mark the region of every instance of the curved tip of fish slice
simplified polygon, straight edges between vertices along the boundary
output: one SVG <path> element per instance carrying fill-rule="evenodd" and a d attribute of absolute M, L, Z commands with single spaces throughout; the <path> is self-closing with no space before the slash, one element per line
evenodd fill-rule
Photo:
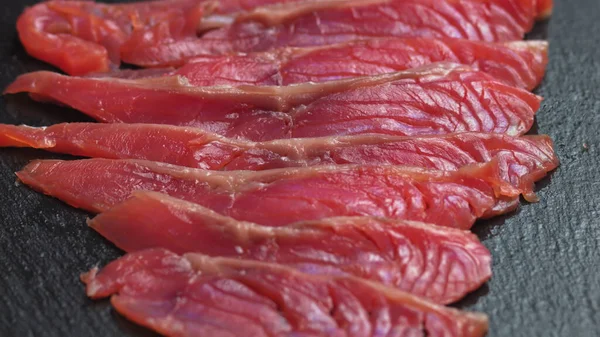
<path fill-rule="evenodd" d="M 16 125 L 0 124 L 0 147 L 28 147 L 40 149 L 45 149 L 55 147 L 55 142 L 52 141 L 43 137 L 37 137 L 43 128 L 38 128 L 22 125 L 18 126 Z"/>
<path fill-rule="evenodd" d="M 32 92 L 36 87 L 36 79 L 40 76 L 43 71 L 33 72 L 24 74 L 17 77 L 15 81 L 10 84 L 3 92 L 3 95 L 10 94 L 14 94 L 26 92 Z"/>
<path fill-rule="evenodd" d="M 541 82 L 545 74 L 549 59 L 548 55 L 549 51 L 549 45 L 548 41 L 542 40 L 529 40 L 527 41 L 512 41 L 504 43 L 504 46 L 510 49 L 516 53 L 522 54 L 525 53 L 530 55 L 523 55 L 524 59 L 527 59 L 526 64 L 533 76 L 531 79 L 526 82 L 524 88 L 531 91 L 537 87 Z"/>
<path fill-rule="evenodd" d="M 33 178 L 31 174 L 36 172 L 38 168 L 42 165 L 42 160 L 34 160 L 28 164 L 22 169 L 19 171 L 15 173 L 19 179 L 20 180 L 24 183 L 28 185 L 29 185 L 29 182 L 32 182 Z"/>
<path fill-rule="evenodd" d="M 51 168 L 47 167 L 49 163 L 47 162 L 53 162 L 50 160 L 34 160 L 28 164 L 22 169 L 15 173 L 19 181 L 33 189 L 42 193 L 46 195 L 52 195 L 45 184 L 36 177 L 43 171 L 51 170 Z"/>
<path fill-rule="evenodd" d="M 536 142 L 537 148 L 545 154 L 547 158 L 546 172 L 549 172 L 557 168 L 560 164 L 560 160 L 554 150 L 554 142 L 550 136 L 543 134 L 539 135 L 527 135 L 523 137 L 534 140 Z"/>
<path fill-rule="evenodd" d="M 98 274 L 99 269 L 98 267 L 94 267 L 89 271 L 80 275 L 80 279 L 86 286 L 86 295 L 92 298 L 96 298 L 98 292 L 98 288 L 93 285 L 94 284 L 94 280 L 97 274 Z"/>
<path fill-rule="evenodd" d="M 68 204 L 73 207 L 83 209 L 95 213 L 99 213 L 109 209 L 111 205 L 98 200 L 90 200 L 81 197 L 80 189 L 78 189 L 69 183 L 73 182 L 69 179 L 72 175 L 69 170 L 68 165 L 69 161 L 57 160 L 34 160 L 27 165 L 21 170 L 15 173 L 20 181 L 31 188 L 46 195 L 56 198 Z"/>
<path fill-rule="evenodd" d="M 470 322 L 472 322 L 467 329 L 465 336 L 482 337 L 486 335 L 489 329 L 489 319 L 487 315 L 482 313 L 472 312 L 466 312 L 465 314 L 469 319 Z"/>
<path fill-rule="evenodd" d="M 550 136 L 546 135 L 527 135 L 523 138 L 535 141 L 536 147 L 544 155 L 540 155 L 543 159 L 540 166 L 535 170 L 528 174 L 521 177 L 520 178 L 524 186 L 524 188 L 528 186 L 533 186 L 538 181 L 544 178 L 550 172 L 556 169 L 560 164 L 560 160 L 554 150 L 554 143 Z M 529 202 L 538 202 L 539 200 L 537 195 L 532 191 L 523 195 L 525 200 Z"/>
<path fill-rule="evenodd" d="M 98 267 L 94 267 L 89 271 L 80 275 L 80 280 L 85 284 L 86 288 L 86 294 L 89 298 L 96 299 L 104 298 L 109 296 L 116 292 L 117 287 L 116 282 L 112 282 L 112 281 L 105 278 L 101 280 L 98 279 L 99 273 L 100 271 Z"/>
<path fill-rule="evenodd" d="M 460 172 L 469 176 L 473 176 L 488 182 L 493 189 L 496 197 L 500 199 L 509 198 L 514 198 L 520 195 L 529 196 L 533 193 L 534 185 L 530 180 L 520 180 L 518 184 L 511 183 L 506 172 L 506 170 L 499 157 L 494 157 L 492 160 L 484 164 L 476 164 L 468 165 L 460 169 Z"/>
<path fill-rule="evenodd" d="M 533 191 L 533 184 L 528 185 L 526 184 L 521 184 L 517 187 L 514 186 L 505 178 L 503 170 L 501 167 L 499 158 L 495 156 L 489 163 L 487 168 L 487 172 L 491 181 L 495 183 L 494 189 L 497 197 L 514 197 L 518 196 L 522 194 L 527 194 Z"/>

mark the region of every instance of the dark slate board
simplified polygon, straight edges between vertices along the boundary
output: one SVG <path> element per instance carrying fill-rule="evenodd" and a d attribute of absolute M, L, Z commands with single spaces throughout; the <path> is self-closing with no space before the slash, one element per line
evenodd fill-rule
<path fill-rule="evenodd" d="M 600 260 L 600 156 L 600 25 L 597 20 L 600 9 L 599 0 L 557 0 L 555 14 L 549 23 L 539 24 L 532 36 L 546 38 L 551 42 L 551 61 L 545 81 L 537 92 L 546 98 L 537 120 L 537 131 L 553 136 L 562 166 L 539 185 L 541 202 L 522 206 L 516 214 L 479 224 L 475 230 L 493 254 L 494 261 L 492 281 L 457 306 L 487 313 L 491 320 L 489 336 L 503 337 L 566 336 L 600 336 Z M 41 151 L 16 149 L 0 149 L 0 318 L 0 336 L 155 336 L 149 332 L 128 322 L 113 311 L 107 301 L 95 302 L 86 299 L 78 275 L 96 265 L 103 265 L 121 253 L 85 225 L 86 214 L 17 184 L 13 173 L 32 159 L 58 157 Z M 50 67 L 27 56 L 18 41 L 14 24 L 23 7 L 36 1 L 4 1 L 0 24 L 0 87 L 5 88 L 18 74 Z M 23 95 L 0 98 L 0 123 L 43 125 L 68 121 L 86 121 L 85 117 L 67 109 L 35 103 Z"/>

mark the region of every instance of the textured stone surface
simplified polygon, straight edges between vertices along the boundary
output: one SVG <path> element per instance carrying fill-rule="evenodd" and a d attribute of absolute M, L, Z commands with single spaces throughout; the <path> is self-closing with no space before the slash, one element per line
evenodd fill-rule
<path fill-rule="evenodd" d="M 549 23 L 538 25 L 533 36 L 548 37 L 551 43 L 551 61 L 545 81 L 537 92 L 546 98 L 537 120 L 537 132 L 551 134 L 563 164 L 552 176 L 539 184 L 541 203 L 522 206 L 517 214 L 479 224 L 475 229 L 492 253 L 494 260 L 494 276 L 490 283 L 460 303 L 460 307 L 486 312 L 491 318 L 490 336 L 505 337 L 600 336 L 600 328 L 600 171 L 600 23 L 597 19 L 600 8 L 599 0 L 557 0 L 555 14 Z M 86 214 L 16 184 L 13 173 L 32 159 L 57 157 L 46 152 L 31 150 L 0 149 L 0 284 L 0 336 L 153 336 L 149 332 L 126 321 L 112 310 L 107 301 L 95 302 L 86 299 L 78 275 L 97 264 L 102 265 L 119 256 L 120 252 L 85 225 Z M 4 87 L 20 73 L 49 67 L 27 56 L 17 40 L 14 24 L 24 5 L 35 1 L 7 2 L 0 14 L 0 87 Z M 85 121 L 83 116 L 67 109 L 35 103 L 23 95 L 0 98 L 0 123 L 43 125 L 66 121 Z"/>

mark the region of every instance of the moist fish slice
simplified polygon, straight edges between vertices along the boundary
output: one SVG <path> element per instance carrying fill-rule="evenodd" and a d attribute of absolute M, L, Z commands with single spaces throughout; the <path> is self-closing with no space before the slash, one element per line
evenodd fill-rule
<path fill-rule="evenodd" d="M 336 45 L 311 48 L 287 48 L 259 53 L 242 53 L 222 55 L 207 55 L 193 59 L 174 73 L 185 77 L 193 85 L 200 86 L 223 85 L 285 85 L 308 82 L 321 82 L 359 76 L 366 76 L 407 70 L 439 62 L 452 62 L 466 65 L 489 74 L 505 84 L 531 90 L 537 86 L 543 77 L 548 59 L 547 55 L 548 45 L 547 41 L 519 41 L 504 43 L 489 43 L 457 39 L 401 38 L 383 38 L 349 42 Z"/>
<path fill-rule="evenodd" d="M 357 39 L 394 36 L 444 37 L 491 41 L 519 40 L 531 27 L 537 14 L 536 0 L 454 0 L 440 1 L 436 0 L 306 1 L 277 1 L 277 5 L 261 7 L 276 1 L 213 1 L 181 0 L 144 2 L 129 4 L 109 5 L 83 1 L 58 1 L 44 2 L 26 10 L 19 19 L 17 26 L 22 43 L 31 55 L 52 64 L 73 75 L 108 71 L 117 67 L 121 60 L 141 66 L 152 67 L 184 64 L 188 58 L 208 53 L 238 51 L 256 51 L 281 46 L 322 45 Z M 220 26 L 224 27 L 198 37 L 202 32 Z"/>
<path fill-rule="evenodd" d="M 421 223 L 366 217 L 329 218 L 317 221 L 296 223 L 281 227 L 267 227 L 254 223 L 238 221 L 218 214 L 199 205 L 153 192 L 136 192 L 131 198 L 88 221 L 89 225 L 120 248 L 128 252 L 160 247 L 170 250 L 178 254 L 197 252 L 211 256 L 234 257 L 283 264 L 311 274 L 336 275 L 348 274 L 383 283 L 438 303 L 450 303 L 456 301 L 488 280 L 491 275 L 491 256 L 473 233 Z"/>
<path fill-rule="evenodd" d="M 213 258 L 197 254 L 176 255 L 161 248 L 129 254 L 109 264 L 99 272 L 95 269 L 82 276 L 89 298 L 111 297 L 111 303 L 117 311 L 132 321 L 168 336 L 351 336 L 359 337 L 384 336 L 474 337 L 485 335 L 488 325 L 486 315 L 465 312 L 436 305 L 401 291 L 349 276 L 327 277 L 306 274 L 281 265 L 226 258 Z"/>
<path fill-rule="evenodd" d="M 342 2 L 328 8 L 321 3 L 317 3 L 320 8 L 293 8 L 292 12 L 271 11 L 267 8 L 261 8 L 237 17 L 235 23 L 230 26 L 208 32 L 186 49 L 186 57 L 209 53 L 246 52 L 267 50 L 282 47 L 301 47 L 333 44 L 351 40 L 384 37 L 406 37 L 459 38 L 471 40 L 492 42 L 521 40 L 532 27 L 536 14 L 536 1 L 526 0 L 491 0 L 473 1 L 451 0 L 442 1 L 436 0 L 378 0 L 365 2 L 361 1 Z M 136 58 L 144 61 L 144 53 L 138 53 Z"/>
<path fill-rule="evenodd" d="M 505 84 L 529 90 L 534 89 L 542 80 L 548 60 L 548 42 L 539 40 L 517 41 L 501 43 L 490 43 L 456 39 L 406 38 L 381 38 L 375 39 L 352 41 L 340 44 L 317 47 L 297 48 L 283 48 L 264 52 L 217 55 L 206 55 L 190 59 L 187 64 L 176 70 L 172 68 L 153 68 L 133 70 L 124 70 L 88 75 L 92 77 L 107 77 L 127 79 L 137 79 L 158 77 L 168 75 L 179 75 L 185 77 L 190 84 L 197 86 L 232 85 L 286 85 L 310 82 L 323 82 L 361 76 L 367 76 L 408 70 L 440 62 L 451 62 L 465 65 L 488 74 Z"/>
<path fill-rule="evenodd" d="M 206 132 L 201 129 L 150 124 L 65 123 L 43 128 L 34 128 L 26 126 L 0 125 L 0 147 L 30 147 L 80 156 L 116 159 L 141 159 L 168 163 L 176 165 L 213 170 L 262 170 L 280 168 L 340 164 L 378 164 L 411 166 L 441 170 L 456 170 L 465 165 L 488 162 L 496 156 L 505 168 L 504 179 L 516 186 L 525 186 L 540 179 L 557 167 L 559 161 L 554 152 L 551 139 L 546 135 L 514 137 L 498 134 L 476 133 L 463 133 L 438 136 L 402 137 L 375 135 L 362 135 L 281 140 L 265 142 L 252 142 L 230 139 Z"/>
<path fill-rule="evenodd" d="M 305 220 L 314 220 L 335 216 L 360 216 L 365 215 L 426 222 L 463 229 L 469 229 L 476 219 L 504 213 L 517 208 L 519 193 L 532 193 L 532 185 L 526 189 L 516 188 L 502 179 L 502 168 L 496 160 L 484 164 L 465 167 L 453 172 L 429 170 L 411 167 L 383 165 L 344 165 L 281 169 L 262 171 L 214 171 L 200 170 L 141 160 L 88 159 L 75 161 L 45 160 L 32 162 L 17 174 L 20 180 L 35 189 L 58 198 L 74 206 L 95 212 L 105 211 L 128 198 L 132 192 L 139 190 L 156 191 L 199 204 L 227 216 L 268 226 L 279 226 Z"/>
<path fill-rule="evenodd" d="M 168 0 L 164 1 L 142 1 L 134 3 L 116 4 L 106 4 L 89 1 L 49 1 L 40 3 L 26 9 L 16 22 L 20 39 L 28 53 L 34 57 L 49 63 L 72 75 L 80 75 L 98 72 L 105 72 L 118 68 L 123 57 L 127 58 L 127 51 L 145 52 L 147 56 L 151 54 L 158 60 L 169 54 L 171 58 L 192 41 L 196 40 L 199 26 L 205 16 L 209 14 L 213 16 L 212 22 L 216 23 L 219 15 L 247 10 L 276 2 L 271 0 L 248 1 L 240 0 L 214 2 L 201 0 Z"/>
<path fill-rule="evenodd" d="M 528 131 L 533 124 L 534 116 L 540 105 L 541 98 L 526 91 L 499 83 L 488 75 L 462 66 L 447 64 L 438 64 L 402 72 L 319 83 L 309 83 L 287 86 L 237 86 L 194 87 L 182 76 L 171 76 L 149 79 L 125 80 L 121 79 L 70 77 L 50 72 L 38 72 L 22 75 L 7 89 L 6 93 L 30 92 L 37 99 L 59 102 L 81 111 L 100 121 L 112 123 L 148 123 L 193 126 L 228 137 L 258 141 L 286 138 L 300 138 L 371 133 L 405 136 L 440 134 L 475 131 L 519 135 Z"/>
<path fill-rule="evenodd" d="M 93 72 L 105 72 L 119 67 L 121 59 L 121 48 L 126 45 L 143 49 L 154 45 L 156 54 L 173 51 L 168 41 L 184 41 L 196 37 L 196 26 L 205 13 L 206 7 L 199 0 L 176 0 L 172 1 L 155 1 L 132 4 L 118 4 L 109 5 L 88 1 L 47 1 L 26 9 L 17 22 L 17 28 L 21 42 L 30 55 L 53 65 L 70 74 L 81 75 Z"/>

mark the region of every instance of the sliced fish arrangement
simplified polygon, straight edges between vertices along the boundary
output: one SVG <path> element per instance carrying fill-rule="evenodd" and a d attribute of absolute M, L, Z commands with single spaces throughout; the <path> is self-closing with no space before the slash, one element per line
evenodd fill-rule
<path fill-rule="evenodd" d="M 488 331 L 488 316 L 445 307 L 463 298 L 492 278 L 492 253 L 469 231 L 476 222 L 516 210 L 521 201 L 538 202 L 534 184 L 560 165 L 549 136 L 529 134 L 543 98 L 531 92 L 542 83 L 549 57 L 547 41 L 521 41 L 537 21 L 550 18 L 552 0 L 164 0 L 119 4 L 51 0 L 26 8 L 16 24 L 19 38 L 29 54 L 66 72 L 38 71 L 21 75 L 5 89 L 5 94 L 27 93 L 34 100 L 71 107 L 93 118 L 99 123 L 65 123 L 43 127 L 0 124 L 0 147 L 36 148 L 88 159 L 33 161 L 16 174 L 20 181 L 31 188 L 98 215 L 87 221 L 90 228 L 127 253 L 121 258 L 81 275 L 90 299 L 110 298 L 113 308 L 130 320 L 166 336 L 327 336 L 352 337 L 406 336 L 483 337 Z M 121 69 L 123 63 L 135 65 L 140 69 Z"/>
<path fill-rule="evenodd" d="M 538 0 L 401 0 L 326 0 L 322 1 L 278 0 L 254 1 L 164 0 L 121 5 L 107 5 L 84 1 L 52 1 L 42 3 L 26 10 L 19 20 L 17 26 L 21 40 L 30 54 L 54 65 L 73 75 L 112 70 L 122 61 L 145 67 L 152 67 L 184 64 L 187 59 L 209 53 L 244 52 L 261 51 L 284 46 L 300 47 L 325 45 L 353 40 L 380 37 L 411 37 L 456 38 L 491 42 L 519 40 L 532 28 L 536 17 L 546 14 L 550 5 L 543 6 L 542 12 L 538 12 Z"/>
<path fill-rule="evenodd" d="M 149 123 L 196 127 L 228 137 L 258 141 L 288 138 L 303 138 L 371 133 L 400 136 L 443 134 L 461 132 L 485 132 L 518 135 L 526 133 L 533 125 L 535 114 L 540 106 L 541 98 L 525 90 L 502 84 L 487 74 L 460 65 L 442 64 L 399 72 L 318 83 L 311 82 L 287 86 L 220 86 L 200 87 L 189 84 L 184 77 L 176 76 L 134 80 L 107 78 L 70 77 L 52 72 L 36 72 L 20 76 L 5 92 L 9 93 L 28 92 L 38 100 L 58 102 L 81 111 L 99 121 L 110 123 Z"/>
<path fill-rule="evenodd" d="M 444 226 L 469 229 L 477 219 L 511 211 L 517 206 L 519 195 L 532 193 L 532 186 L 516 187 L 504 179 L 501 165 L 495 160 L 485 164 L 463 167 L 457 171 L 441 171 L 394 165 L 343 165 L 280 169 L 261 171 L 229 171 L 225 172 L 194 169 L 149 161 L 133 160 L 90 159 L 74 161 L 46 160 L 34 161 L 16 174 L 20 180 L 35 189 L 63 200 L 73 206 L 96 212 L 105 211 L 128 198 L 134 190 L 157 191 L 197 203 L 240 220 L 251 221 L 270 226 L 282 226 L 292 222 L 335 216 L 369 215 L 434 223 Z"/>
<path fill-rule="evenodd" d="M 491 275 L 491 256 L 473 233 L 414 222 L 371 217 L 334 217 L 288 224 L 282 227 L 268 227 L 254 223 L 235 220 L 193 203 L 151 192 L 135 192 L 130 199 L 89 221 L 89 225 L 119 247 L 128 252 L 133 252 L 160 246 L 179 254 L 198 252 L 206 255 L 232 257 L 284 264 L 311 274 L 333 275 L 348 274 L 383 283 L 426 298 L 437 303 L 452 303 L 483 284 Z M 431 256 L 430 251 L 436 251 L 437 255 Z"/>
<path fill-rule="evenodd" d="M 265 170 L 281 168 L 342 164 L 373 164 L 411 166 L 446 171 L 455 171 L 466 165 L 488 162 L 492 160 L 500 161 L 504 169 L 503 178 L 518 187 L 539 180 L 558 166 L 558 159 L 554 153 L 551 139 L 544 135 L 533 135 L 518 137 L 489 133 L 457 133 L 438 136 L 403 137 L 366 134 L 347 136 L 276 140 L 263 142 L 254 142 L 230 139 L 195 128 L 150 124 L 65 123 L 43 128 L 33 128 L 28 126 L 0 125 L 0 147 L 29 147 L 80 156 L 113 159 L 140 159 L 211 170 Z"/>
<path fill-rule="evenodd" d="M 324 82 L 360 76 L 368 76 L 417 68 L 438 62 L 451 62 L 464 65 L 489 74 L 498 80 L 506 84 L 526 89 L 534 89 L 542 80 L 548 60 L 547 56 L 548 44 L 544 41 L 516 41 L 500 43 L 490 43 L 460 39 L 410 38 L 374 38 L 318 47 L 295 48 L 289 47 L 262 52 L 199 56 L 189 60 L 188 64 L 170 73 L 184 76 L 192 85 L 201 86 L 224 85 L 286 85 L 309 82 Z M 112 76 L 118 76 L 118 72 Z"/>
<path fill-rule="evenodd" d="M 210 257 L 195 253 L 180 256 L 162 249 L 153 249 L 133 253 L 108 265 L 100 272 L 93 270 L 81 278 L 87 285 L 87 295 L 93 298 L 111 297 L 111 303 L 128 318 L 167 335 L 206 336 L 260 336 L 277 335 L 281 336 L 314 335 L 366 336 L 373 335 L 455 336 L 459 337 L 482 336 L 487 328 L 487 318 L 479 314 L 467 313 L 433 304 L 423 299 L 399 290 L 351 276 L 329 276 L 313 275 L 279 264 L 220 257 Z"/>

